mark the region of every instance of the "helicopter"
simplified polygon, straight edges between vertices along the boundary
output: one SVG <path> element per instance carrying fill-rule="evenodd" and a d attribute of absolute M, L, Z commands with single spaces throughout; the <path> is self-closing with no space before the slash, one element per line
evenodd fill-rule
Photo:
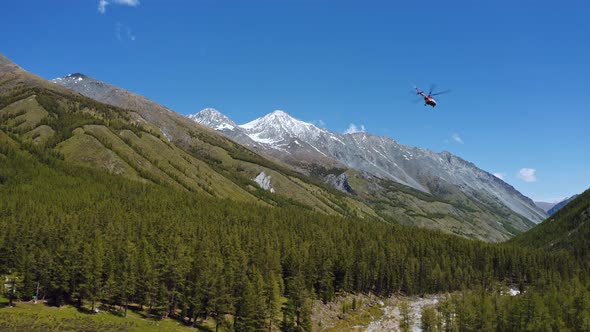
<path fill-rule="evenodd" d="M 428 94 L 425 94 L 424 91 L 420 91 L 417 87 L 415 87 L 417 94 L 422 96 L 424 99 L 424 106 L 428 105 L 434 107 L 438 104 L 437 103 L 436 100 L 432 97 L 442 94 L 448 93 L 452 90 L 447 90 L 435 93 L 433 93 L 434 87 L 436 86 L 432 85 Z"/>

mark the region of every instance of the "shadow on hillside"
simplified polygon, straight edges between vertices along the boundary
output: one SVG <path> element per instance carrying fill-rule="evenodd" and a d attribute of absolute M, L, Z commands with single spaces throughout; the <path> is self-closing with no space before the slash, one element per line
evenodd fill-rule
<path fill-rule="evenodd" d="M 208 332 L 212 332 L 215 331 L 208 326 L 198 321 L 194 322 L 190 322 L 187 320 L 176 316 L 164 318 L 162 310 L 158 309 L 154 309 L 150 310 L 146 308 L 143 311 L 138 305 L 131 305 L 127 308 L 132 311 L 139 316 L 144 319 L 148 319 L 157 321 L 167 319 L 171 320 L 176 321 L 184 326 L 195 328 L 197 331 Z"/>
<path fill-rule="evenodd" d="M 75 306 L 75 307 L 78 311 L 79 312 L 85 314 L 94 314 L 97 313 L 90 308 L 82 307 Z"/>
<path fill-rule="evenodd" d="M 179 317 L 169 317 L 167 318 L 163 317 L 163 312 L 159 309 L 154 309 L 150 310 L 147 308 L 141 308 L 139 305 L 131 304 L 127 307 L 128 313 L 133 313 L 143 319 L 155 321 L 167 320 L 165 319 L 176 321 L 184 326 L 191 327 L 198 331 L 207 332 L 212 332 L 215 330 L 199 321 L 195 322 L 190 322 Z M 120 317 L 125 317 L 125 307 L 102 303 L 101 304 L 97 304 L 98 312 L 94 311 L 90 308 L 85 306 L 82 307 L 74 306 L 80 313 L 91 315 L 96 314 L 99 312 L 106 313 Z"/>

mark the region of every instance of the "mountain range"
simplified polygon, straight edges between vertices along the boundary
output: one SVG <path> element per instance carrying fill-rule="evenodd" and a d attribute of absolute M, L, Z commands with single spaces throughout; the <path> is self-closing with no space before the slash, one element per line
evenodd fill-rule
<path fill-rule="evenodd" d="M 437 197 L 444 197 L 453 192 L 460 192 L 480 204 L 495 208 L 507 208 L 531 221 L 538 223 L 547 215 L 531 201 L 505 182 L 471 163 L 446 151 L 438 153 L 425 149 L 403 145 L 392 139 L 363 132 L 348 134 L 338 134 L 297 119 L 282 111 L 276 111 L 242 125 L 238 125 L 226 116 L 213 109 L 206 109 L 188 118 L 221 132 L 240 143 L 280 159 L 309 174 L 321 167 L 331 176 L 340 176 L 348 170 L 355 170 L 381 180 L 388 180 Z"/>
<path fill-rule="evenodd" d="M 552 215 L 558 211 L 566 205 L 571 201 L 575 199 L 575 198 L 580 195 L 576 194 L 571 196 L 555 202 L 541 202 L 535 201 L 535 203 L 538 207 L 547 212 L 548 215 Z"/>
<path fill-rule="evenodd" d="M 546 216 L 533 203 L 510 186 L 472 164 L 447 152 L 437 153 L 424 149 L 405 146 L 390 138 L 363 133 L 340 135 L 299 120 L 280 110 L 241 126 L 213 109 L 206 109 L 189 119 L 142 96 L 79 73 L 67 75 L 50 82 L 26 71 L 0 55 L 0 80 L 2 127 L 24 142 L 23 148 L 32 144 L 57 153 L 68 163 L 98 169 L 139 181 L 177 187 L 189 191 L 197 191 L 213 196 L 276 206 L 294 204 L 323 213 L 358 217 L 376 221 L 398 223 L 433 228 L 467 237 L 493 241 L 505 240 L 530 228 Z M 58 120 L 69 121 L 65 132 L 51 124 Z M 68 114 L 65 119 L 58 114 Z"/>

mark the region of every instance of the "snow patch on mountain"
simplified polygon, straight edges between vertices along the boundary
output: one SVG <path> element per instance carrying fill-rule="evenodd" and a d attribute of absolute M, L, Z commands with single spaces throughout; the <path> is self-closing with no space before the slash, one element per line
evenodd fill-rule
<path fill-rule="evenodd" d="M 169 143 L 170 142 L 172 141 L 172 137 L 166 128 L 162 128 L 160 129 L 163 135 Z"/>
<path fill-rule="evenodd" d="M 275 191 L 271 184 L 271 176 L 266 174 L 263 170 L 260 174 L 253 179 L 262 189 L 270 191 L 271 193 L 275 193 Z"/>
<path fill-rule="evenodd" d="M 59 77 L 52 80 L 50 81 L 54 83 L 59 83 L 62 85 L 66 84 L 67 82 L 72 83 L 79 83 L 84 80 L 89 78 L 88 77 L 88 76 L 78 73 L 72 73 L 74 74 L 70 74 L 63 77 Z"/>
<path fill-rule="evenodd" d="M 256 133 L 254 134 L 249 134 L 248 136 L 253 140 L 256 142 L 260 143 L 265 144 L 273 145 L 281 141 L 268 138 L 262 138 L 259 136 L 263 133 Z M 274 146 L 275 148 L 279 146 Z"/>
<path fill-rule="evenodd" d="M 324 177 L 324 181 L 340 191 L 347 193 L 353 193 L 353 190 L 348 181 L 348 177 L 347 177 L 346 173 L 343 173 L 339 175 L 338 176 L 334 174 L 329 174 Z"/>
<path fill-rule="evenodd" d="M 235 127 L 231 125 L 226 123 L 223 123 L 214 128 L 216 130 L 221 130 L 225 129 L 234 130 L 235 128 Z"/>

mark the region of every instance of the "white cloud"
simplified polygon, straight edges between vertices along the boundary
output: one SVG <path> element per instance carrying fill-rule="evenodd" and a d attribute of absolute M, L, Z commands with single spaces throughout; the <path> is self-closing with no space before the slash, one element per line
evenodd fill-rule
<path fill-rule="evenodd" d="M 103 0 L 99 0 L 98 7 L 98 9 L 99 13 L 104 14 L 106 11 L 106 7 L 110 4 L 116 4 L 129 6 L 134 7 L 138 6 L 141 2 L 138 0 L 109 0 L 111 1 Z"/>
<path fill-rule="evenodd" d="M 460 134 L 455 133 L 451 135 L 451 138 L 456 142 L 461 144 L 465 144 L 464 143 L 462 139 L 459 135 Z"/>
<path fill-rule="evenodd" d="M 536 174 L 536 169 L 528 168 L 524 168 L 520 169 L 517 175 L 518 178 L 526 182 L 535 182 L 537 181 Z"/>
<path fill-rule="evenodd" d="M 493 173 L 494 176 L 502 180 L 504 180 L 506 176 L 506 173 Z"/>
<path fill-rule="evenodd" d="M 138 0 L 113 0 L 113 3 L 119 4 L 126 5 L 134 7 L 139 5 L 140 3 L 140 1 Z"/>
<path fill-rule="evenodd" d="M 119 22 L 118 24 L 117 22 L 115 32 L 116 37 L 120 42 L 122 39 L 121 32 L 122 26 Z"/>
<path fill-rule="evenodd" d="M 319 120 L 314 120 L 310 121 L 313 122 L 311 123 L 319 127 L 325 128 L 326 123 L 322 120 L 321 119 Z"/>
<path fill-rule="evenodd" d="M 130 27 L 127 26 L 120 23 L 116 23 L 115 35 L 117 39 L 117 40 L 121 41 L 125 38 L 132 41 L 135 41 L 136 37 L 133 33 Z"/>
<path fill-rule="evenodd" d="M 135 35 L 134 35 L 129 27 L 128 26 L 126 30 L 127 32 L 127 36 L 131 41 L 135 41 L 136 38 Z"/>
<path fill-rule="evenodd" d="M 106 12 L 106 7 L 108 4 L 109 3 L 105 0 L 100 0 L 98 6 L 98 11 L 103 14 Z"/>
<path fill-rule="evenodd" d="M 358 128 L 355 124 L 351 123 L 348 128 L 344 132 L 344 134 L 349 134 L 361 132 L 365 132 L 365 126 L 361 124 Z"/>

